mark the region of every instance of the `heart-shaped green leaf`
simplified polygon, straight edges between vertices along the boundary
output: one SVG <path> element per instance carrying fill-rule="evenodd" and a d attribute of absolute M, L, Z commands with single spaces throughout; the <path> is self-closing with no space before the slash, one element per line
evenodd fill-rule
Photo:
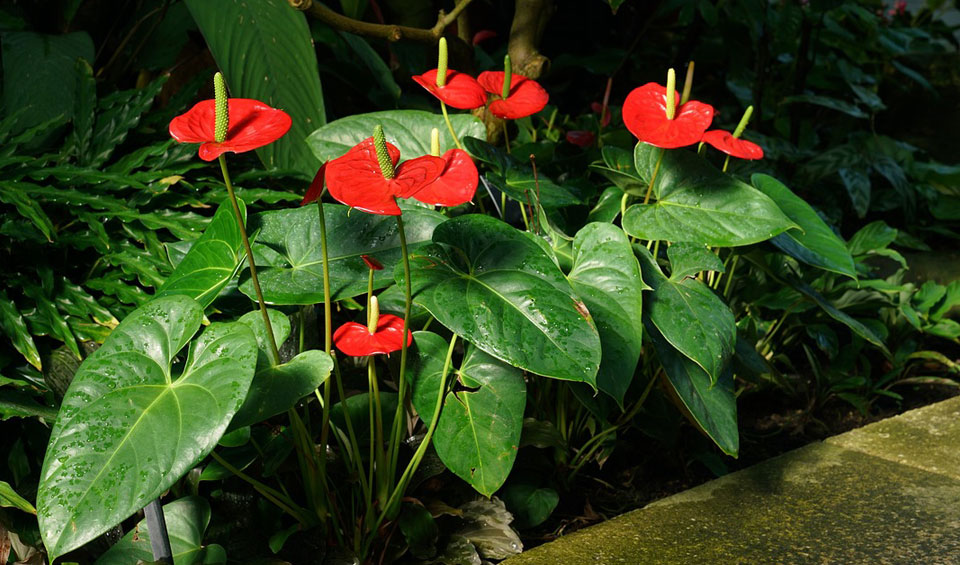
<path fill-rule="evenodd" d="M 676 349 L 667 341 L 654 324 L 646 322 L 647 330 L 668 379 L 680 400 L 695 424 L 711 438 L 723 452 L 736 457 L 739 450 L 739 435 L 737 423 L 737 412 L 732 373 L 727 370 L 716 383 L 712 383 L 710 378 L 702 368 Z"/>
<path fill-rule="evenodd" d="M 452 472 L 467 482 L 483 495 L 489 497 L 503 484 L 509 474 L 517 454 L 523 422 L 526 388 L 521 371 L 502 362 L 472 346 L 468 346 L 459 370 L 451 370 L 448 380 L 459 379 L 444 396 L 443 405 L 433 438 L 434 447 L 441 460 Z M 417 363 L 411 378 L 414 405 L 425 422 L 429 424 L 436 406 L 447 347 L 446 340 L 430 332 L 419 332 L 415 335 Z"/>
<path fill-rule="evenodd" d="M 573 268 L 567 276 L 576 292 L 582 298 L 595 322 L 600 336 L 602 356 L 597 377 L 597 387 L 612 397 L 622 406 L 624 396 L 633 378 L 641 351 L 642 319 L 642 291 L 648 288 L 641 278 L 640 269 L 629 242 L 621 229 L 607 223 L 590 223 L 577 233 L 573 246 L 575 256 Z"/>
<path fill-rule="evenodd" d="M 668 247 L 667 252 L 671 269 L 670 279 L 676 281 L 682 280 L 683 278 L 695 276 L 702 271 L 725 272 L 723 263 L 715 253 L 702 244 L 687 242 L 677 242 Z"/>
<path fill-rule="evenodd" d="M 637 175 L 632 152 L 615 146 L 606 146 L 601 149 L 604 165 L 596 164 L 590 165 L 590 169 L 601 174 L 616 185 L 621 191 L 630 193 L 635 196 L 644 196 L 647 189 L 647 183 Z"/>
<path fill-rule="evenodd" d="M 314 131 L 307 139 L 307 143 L 315 155 L 323 162 L 339 157 L 363 140 L 372 136 L 374 129 L 377 125 L 382 126 L 387 141 L 395 145 L 400 150 L 401 161 L 424 155 L 430 154 L 431 130 L 435 128 L 440 132 L 440 149 L 442 153 L 456 146 L 450 136 L 445 121 L 441 115 L 419 110 L 394 110 L 354 115 L 336 120 Z M 469 114 L 458 114 L 449 116 L 459 139 L 469 136 L 486 139 L 486 128 L 480 120 Z"/>
<path fill-rule="evenodd" d="M 195 240 L 186 255 L 180 260 L 175 270 L 157 291 L 157 297 L 175 294 L 181 294 L 195 299 L 205 308 L 211 304 L 227 284 L 233 279 L 243 262 L 243 251 L 242 236 L 231 203 L 226 200 L 221 203 L 212 220 L 199 239 Z M 238 200 L 242 216 L 246 219 L 246 209 L 244 203 Z"/>
<path fill-rule="evenodd" d="M 279 0 L 209 2 L 205 0 L 187 0 L 187 5 L 224 77 L 233 97 L 254 99 L 287 112 L 292 118 L 291 130 L 282 138 L 257 150 L 259 157 L 268 168 L 292 169 L 311 177 L 320 165 L 303 142 L 304 138 L 325 122 L 324 102 L 313 43 L 305 15 Z"/>
<path fill-rule="evenodd" d="M 246 399 L 231 422 L 230 429 L 235 429 L 253 424 L 282 413 L 293 407 L 303 398 L 312 393 L 328 378 L 333 366 L 331 357 L 322 350 L 308 350 L 301 353 L 285 364 L 266 368 L 257 372 L 252 382 Z"/>
<path fill-rule="evenodd" d="M 543 523 L 550 515 L 556 507 L 559 501 L 559 494 L 552 488 L 540 486 L 539 482 L 533 477 L 525 477 L 518 480 L 514 479 L 502 490 L 500 495 L 508 509 L 514 514 L 515 520 L 513 524 L 515 528 L 522 529 L 533 527 Z"/>
<path fill-rule="evenodd" d="M 261 287 L 266 301 L 273 304 L 315 304 L 323 301 L 323 275 L 319 216 L 315 205 L 307 207 L 266 212 L 254 216 L 251 223 L 260 230 L 254 249 Z M 334 300 L 355 296 L 366 292 L 369 271 L 361 256 L 365 254 L 375 258 L 384 266 L 384 270 L 374 272 L 374 288 L 384 288 L 392 283 L 392 268 L 401 261 L 400 242 L 396 218 L 348 210 L 347 206 L 326 204 L 323 206 L 327 231 L 331 294 Z M 434 228 L 446 219 L 443 215 L 422 207 L 402 205 L 403 217 L 408 247 L 412 252 L 421 245 L 430 241 Z M 252 281 L 247 277 L 240 285 L 240 290 L 251 298 L 255 297 Z"/>
<path fill-rule="evenodd" d="M 191 345 L 181 376 L 171 374 L 174 358 L 199 329 L 204 310 L 195 300 L 176 294 L 151 301 L 133 312 L 115 329 L 101 347 L 83 362 L 67 391 L 49 443 L 41 472 L 38 501 L 40 530 L 52 560 L 98 536 L 158 496 L 213 449 L 245 397 L 256 367 L 257 345 L 251 329 L 240 323 L 213 323 Z"/>
<path fill-rule="evenodd" d="M 629 207 L 622 222 L 625 230 L 631 236 L 647 240 L 686 241 L 724 247 L 741 246 L 769 239 L 788 229 L 797 227 L 768 196 L 748 185 L 718 170 L 695 154 L 681 150 L 662 150 L 641 142 L 636 145 L 635 160 L 638 173 L 647 182 L 653 175 L 662 151 L 662 159 L 653 189 L 658 201 L 650 204 L 637 204 Z"/>
<path fill-rule="evenodd" d="M 436 228 L 432 239 L 439 245 L 427 246 L 412 256 L 412 284 L 415 302 L 423 306 L 444 325 L 488 353 L 513 365 L 537 374 L 564 380 L 587 382 L 595 388 L 600 356 L 600 341 L 594 323 L 562 273 L 544 249 L 548 245 L 531 234 L 519 231 L 500 221 L 485 215 L 465 215 L 447 221 Z M 398 281 L 404 276 L 401 268 L 394 271 Z"/>
<path fill-rule="evenodd" d="M 193 565 L 199 563 L 206 563 L 205 554 L 211 550 L 202 544 L 204 533 L 209 523 L 211 515 L 209 504 L 202 497 L 188 496 L 163 505 L 163 512 L 175 565 Z M 96 561 L 93 565 L 128 565 L 140 562 L 152 562 L 151 535 L 145 518 L 115 544 Z"/>
<path fill-rule="evenodd" d="M 792 257 L 811 265 L 848 276 L 856 280 L 856 271 L 853 259 L 843 240 L 835 234 L 817 214 L 812 207 L 796 195 L 785 185 L 773 177 L 762 174 L 755 174 L 750 178 L 753 185 L 772 199 L 788 217 L 799 225 L 800 229 L 791 229 L 773 238 L 770 242 Z"/>
<path fill-rule="evenodd" d="M 644 309 L 648 319 L 670 344 L 706 371 L 712 383 L 718 380 L 733 353 L 736 340 L 736 329 L 734 317 L 728 306 L 700 281 L 695 279 L 674 280 L 666 278 L 647 250 L 641 246 L 635 246 L 641 267 L 644 280 L 652 286 L 653 290 L 645 300 Z"/>

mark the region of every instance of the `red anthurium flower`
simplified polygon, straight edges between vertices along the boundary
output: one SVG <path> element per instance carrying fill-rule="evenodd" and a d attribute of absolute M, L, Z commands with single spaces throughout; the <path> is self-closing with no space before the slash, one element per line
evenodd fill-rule
<path fill-rule="evenodd" d="M 622 109 L 623 120 L 628 130 L 641 141 L 666 149 L 682 147 L 698 143 L 713 119 L 714 109 L 710 105 L 692 100 L 679 105 L 680 93 L 675 93 L 677 105 L 674 119 L 668 119 L 666 115 L 666 88 L 656 83 L 649 83 L 635 89 L 628 94 Z"/>
<path fill-rule="evenodd" d="M 369 255 L 363 254 L 361 258 L 370 270 L 383 270 L 383 265 L 375 258 Z"/>
<path fill-rule="evenodd" d="M 321 195 L 324 187 L 325 171 L 327 163 L 324 163 L 318 170 L 305 195 L 300 205 L 303 206 L 317 200 Z"/>
<path fill-rule="evenodd" d="M 611 111 L 609 107 L 606 108 L 604 113 L 604 107 L 601 103 L 597 102 L 591 102 L 591 109 L 594 113 L 598 114 L 602 114 L 601 121 L 601 126 L 605 127 L 610 124 L 611 118 Z"/>
<path fill-rule="evenodd" d="M 478 45 L 483 42 L 493 38 L 497 37 L 496 31 L 488 29 L 484 29 L 477 32 L 473 35 L 472 40 L 472 45 Z"/>
<path fill-rule="evenodd" d="M 734 137 L 730 132 L 722 130 L 712 130 L 704 133 L 702 137 L 702 141 L 727 154 L 734 157 L 743 159 L 752 160 L 762 159 L 764 154 L 762 148 L 758 145 L 749 141 Z"/>
<path fill-rule="evenodd" d="M 565 136 L 566 141 L 579 147 L 584 148 L 588 147 L 594 143 L 596 135 L 592 132 L 583 130 L 573 130 L 567 132 Z"/>
<path fill-rule="evenodd" d="M 466 74 L 450 69 L 446 70 L 446 82 L 444 86 L 437 86 L 437 77 L 438 69 L 432 69 L 421 75 L 416 75 L 411 78 L 444 103 L 454 108 L 461 109 L 473 109 L 486 105 L 486 94 L 483 89 L 474 78 Z"/>
<path fill-rule="evenodd" d="M 194 105 L 189 111 L 174 118 L 169 125 L 169 131 L 172 137 L 181 143 L 201 143 L 199 150 L 199 158 L 210 162 L 226 152 L 242 153 L 270 144 L 284 135 L 291 128 L 291 117 L 283 111 L 271 107 L 257 100 L 232 98 L 228 100 L 229 124 L 225 140 L 217 143 L 215 139 L 215 101 L 211 99 L 202 101 Z"/>
<path fill-rule="evenodd" d="M 394 179 L 385 178 L 379 164 L 372 136 L 351 149 L 344 155 L 327 163 L 325 174 L 327 187 L 332 197 L 347 205 L 369 213 L 387 215 L 400 215 L 401 211 L 394 198 L 410 198 L 435 180 L 447 164 L 441 157 L 425 156 L 406 161 L 396 168 Z M 393 166 L 399 161 L 400 152 L 394 145 L 386 143 Z"/>
<path fill-rule="evenodd" d="M 334 332 L 333 341 L 336 347 L 343 353 L 350 356 L 364 356 L 378 354 L 388 354 L 401 349 L 403 342 L 403 330 L 404 322 L 402 318 L 389 314 L 382 314 L 378 319 L 375 333 L 371 333 L 366 325 L 355 322 L 349 322 L 342 325 Z M 407 345 L 412 345 L 412 333 L 407 331 Z"/>
<path fill-rule="evenodd" d="M 478 171 L 472 159 L 466 151 L 459 149 L 450 149 L 441 158 L 445 161 L 445 166 L 440 176 L 432 183 L 413 195 L 415 199 L 426 204 L 452 207 L 471 201 L 478 185 Z"/>
<path fill-rule="evenodd" d="M 537 113 L 545 107 L 549 99 L 549 95 L 537 82 L 522 75 L 512 74 L 511 77 L 509 94 L 505 99 L 491 101 L 490 110 L 495 116 L 504 119 L 517 119 Z M 479 75 L 477 81 L 486 91 L 499 96 L 502 95 L 505 73 L 501 71 L 485 71 Z"/>

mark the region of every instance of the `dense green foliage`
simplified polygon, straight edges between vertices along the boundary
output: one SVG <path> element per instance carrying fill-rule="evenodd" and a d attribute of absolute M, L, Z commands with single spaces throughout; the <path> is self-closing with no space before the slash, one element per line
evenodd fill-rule
<path fill-rule="evenodd" d="M 956 123 L 958 38 L 942 18 L 949 5 L 931 0 L 918 12 L 864 1 L 649 2 L 614 0 L 538 13 L 547 28 L 538 49 L 552 59 L 541 81 L 550 94 L 550 105 L 529 117 L 505 123 L 481 111 L 453 114 L 449 127 L 481 171 L 474 201 L 447 209 L 402 202 L 402 221 L 349 209 L 324 196 L 322 205 L 296 206 L 318 165 L 340 156 L 381 126 L 404 160 L 431 153 L 431 129 L 440 130 L 440 153 L 456 146 L 432 99 L 408 78 L 434 66 L 435 44 L 365 38 L 292 9 L 285 0 L 97 2 L 65 2 L 56 15 L 21 6 L 0 6 L 3 102 L 0 124 L 0 436 L 0 565 L 9 530 L 18 560 L 40 550 L 60 560 L 110 564 L 152 559 L 149 526 L 135 513 L 161 495 L 177 563 L 252 562 L 271 555 L 295 563 L 353 558 L 448 563 L 500 559 L 520 550 L 516 527 L 530 532 L 579 502 L 584 479 L 637 461 L 665 467 L 663 453 L 722 474 L 750 449 L 738 408 L 755 399 L 816 417 L 838 406 L 864 414 L 896 404 L 917 387 L 957 388 L 960 278 L 912 274 L 913 261 L 951 249 L 960 237 L 960 170 L 943 123 Z M 763 161 L 726 160 L 710 147 L 664 150 L 638 141 L 623 125 L 621 103 L 629 91 L 695 59 L 693 98 L 716 106 L 715 126 L 733 129 L 747 105 L 755 110 L 745 137 L 764 147 Z M 256 98 L 291 114 L 294 127 L 278 142 L 229 160 L 238 199 L 235 212 L 218 169 L 166 135 L 169 121 L 204 96 L 214 65 L 223 71 L 234 97 Z M 324 298 L 331 295 L 333 323 L 366 322 L 371 301 L 377 295 L 381 311 L 407 317 L 414 337 L 409 352 L 359 358 L 325 352 Z M 471 44 L 448 32 L 454 66 L 468 72 L 498 69 L 514 4 L 494 2 L 469 7 L 471 30 L 494 29 L 503 36 Z M 441 3 L 343 2 L 337 8 L 349 17 L 430 29 Z M 267 310 L 256 312 L 259 289 L 245 265 L 244 233 L 249 235 Z M 115 22 L 97 18 L 105 5 L 116 8 Z"/>

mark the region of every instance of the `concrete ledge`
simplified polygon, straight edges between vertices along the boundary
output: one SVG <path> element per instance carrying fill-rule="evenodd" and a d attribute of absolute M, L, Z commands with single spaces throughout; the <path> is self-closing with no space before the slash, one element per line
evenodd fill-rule
<path fill-rule="evenodd" d="M 786 454 L 572 534 L 505 561 L 505 565 L 639 564 L 818 563 L 960 564 L 960 401 L 959 397 L 899 416 Z"/>

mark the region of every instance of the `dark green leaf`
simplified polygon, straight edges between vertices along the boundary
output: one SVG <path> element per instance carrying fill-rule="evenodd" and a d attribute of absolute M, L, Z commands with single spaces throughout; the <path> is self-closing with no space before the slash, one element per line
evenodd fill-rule
<path fill-rule="evenodd" d="M 97 118 L 88 163 L 83 163 L 95 166 L 101 165 L 108 160 L 116 147 L 123 142 L 130 130 L 138 125 L 142 116 L 151 106 L 155 97 L 159 94 L 169 75 L 163 74 L 144 88 L 118 92 L 102 100 L 100 104 L 101 111 Z M 125 181 L 121 179 L 121 183 L 132 184 L 129 178 Z"/>
<path fill-rule="evenodd" d="M 163 505 L 163 512 L 174 560 L 177 565 L 192 565 L 204 562 L 203 557 L 204 552 L 203 535 L 209 523 L 211 515 L 209 504 L 201 497 L 189 496 Z M 139 522 L 136 526 L 97 560 L 93 565 L 130 565 L 140 561 L 149 562 L 153 560 L 149 527 L 145 518 Z"/>
<path fill-rule="evenodd" d="M 795 103 L 806 103 L 820 106 L 841 112 L 856 118 L 867 118 L 870 116 L 853 103 L 838 99 L 820 95 L 807 94 L 789 96 L 783 99 L 782 103 L 786 104 Z"/>
<path fill-rule="evenodd" d="M 869 177 L 863 170 L 842 167 L 836 170 L 842 180 L 855 211 L 860 218 L 864 217 L 869 209 L 871 197 L 871 185 Z"/>
<path fill-rule="evenodd" d="M 646 297 L 644 308 L 646 315 L 645 326 L 656 326 L 661 337 L 705 371 L 711 382 L 716 382 L 721 376 L 734 350 L 736 339 L 736 329 L 734 317 L 728 306 L 700 281 L 695 279 L 673 280 L 664 276 L 647 249 L 636 245 L 644 280 L 654 288 Z"/>
<path fill-rule="evenodd" d="M 220 205 L 212 220 L 201 237 L 192 243 L 190 250 L 179 263 L 174 271 L 157 291 L 156 296 L 165 296 L 175 294 L 182 294 L 195 299 L 205 308 L 211 304 L 223 289 L 234 277 L 243 263 L 243 250 L 242 237 L 235 213 L 229 201 L 224 201 Z M 243 217 L 246 218 L 246 208 L 242 201 L 238 201 Z"/>
<path fill-rule="evenodd" d="M 687 242 L 677 242 L 667 247 L 667 253 L 670 263 L 671 270 L 670 279 L 674 281 L 680 281 L 685 278 L 692 277 L 703 271 L 726 272 L 723 263 L 716 254 L 704 245 Z"/>
<path fill-rule="evenodd" d="M 489 497 L 503 484 L 510 472 L 518 450 L 525 404 L 526 388 L 521 371 L 507 365 L 474 347 L 468 347 L 459 371 L 450 371 L 448 382 L 455 377 L 466 390 L 459 390 L 455 383 L 453 390 L 444 394 L 443 406 L 433 438 L 433 444 L 439 457 L 452 472 L 467 482 L 483 495 Z M 416 336 L 418 368 L 411 376 L 414 405 L 423 420 L 429 424 L 436 407 L 447 345 L 443 338 L 428 332 L 418 332 Z"/>
<path fill-rule="evenodd" d="M 259 277 L 265 300 L 273 304 L 315 304 L 323 301 L 323 286 L 320 226 L 316 205 L 301 208 L 264 212 L 253 217 L 251 223 L 260 232 L 253 250 L 257 259 Z M 401 261 L 400 244 L 396 218 L 348 210 L 347 206 L 324 204 L 324 212 L 327 231 L 331 294 L 335 301 L 364 293 L 367 288 L 369 270 L 360 256 L 365 254 L 377 259 L 385 268 L 374 273 L 374 288 L 382 288 L 392 283 L 392 268 Z M 414 206 L 402 206 L 406 237 L 411 253 L 429 241 L 435 227 L 445 220 L 444 216 L 426 208 Z M 240 286 L 241 291 L 252 297 L 256 296 L 248 277 Z"/>
<path fill-rule="evenodd" d="M 850 239 L 847 244 L 850 254 L 855 257 L 886 248 L 896 240 L 899 231 L 889 226 L 885 222 L 878 220 L 866 225 L 854 234 Z"/>
<path fill-rule="evenodd" d="M 642 291 L 648 289 L 640 275 L 640 269 L 629 242 L 622 230 L 611 224 L 590 223 L 578 232 L 573 245 L 575 256 L 573 268 L 567 276 L 575 291 L 584 302 L 597 327 L 600 337 L 602 357 L 597 375 L 597 388 L 613 397 L 622 408 L 624 396 L 631 382 L 641 353 L 642 317 Z"/>
<path fill-rule="evenodd" d="M 419 559 L 430 559 L 436 554 L 436 546 L 439 530 L 430 512 L 420 504 L 404 503 L 397 522 L 412 555 Z"/>
<path fill-rule="evenodd" d="M 633 152 L 614 146 L 606 146 L 601 150 L 605 165 L 591 164 L 590 169 L 601 174 L 623 191 L 636 196 L 644 196 L 648 187 L 648 182 L 644 181 L 637 173 Z"/>
<path fill-rule="evenodd" d="M 615 186 L 605 188 L 596 203 L 589 213 L 587 218 L 587 222 L 601 222 L 612 223 L 619 214 L 621 209 L 621 202 L 624 194 L 623 190 Z"/>
<path fill-rule="evenodd" d="M 489 216 L 467 215 L 449 220 L 436 228 L 432 239 L 438 244 L 424 248 L 412 257 L 412 283 L 415 302 L 425 307 L 444 325 L 485 351 L 517 367 L 542 375 L 560 379 L 586 382 L 595 388 L 600 356 L 599 335 L 588 313 L 579 309 L 582 304 L 557 266 L 544 250 L 546 243 L 531 234 L 519 231 Z M 398 279 L 402 278 L 402 269 L 394 271 Z"/>
<path fill-rule="evenodd" d="M 803 294 L 817 305 L 833 319 L 845 325 L 862 338 L 878 347 L 889 355 L 889 353 L 881 337 L 876 334 L 873 330 L 863 323 L 837 308 L 818 292 L 802 281 L 797 280 L 792 282 L 794 288 Z"/>
<path fill-rule="evenodd" d="M 38 503 L 40 526 L 51 560 L 95 538 L 161 494 L 213 449 L 246 395 L 256 366 L 257 343 L 249 328 L 239 323 L 212 323 L 192 344 L 181 376 L 171 375 L 174 358 L 199 329 L 204 309 L 191 298 L 175 295 L 157 299 L 131 313 L 96 352 L 83 362 L 64 398 L 41 471 Z"/>
<path fill-rule="evenodd" d="M 267 167 L 295 170 L 308 177 L 312 177 L 320 165 L 302 141 L 313 131 L 325 123 L 324 101 L 320 83 L 315 52 L 305 14 L 292 8 L 286 0 L 232 0 L 212 3 L 206 0 L 187 0 L 187 4 L 219 67 L 223 72 L 232 97 L 256 99 L 288 113 L 293 121 L 291 129 L 283 138 L 258 150 L 259 157 Z"/>
<path fill-rule="evenodd" d="M 57 417 L 57 410 L 40 404 L 30 395 L 18 390 L 0 389 L 0 421 L 12 418 L 31 418 L 35 417 L 44 419 L 48 422 L 53 422 Z"/>
<path fill-rule="evenodd" d="M 307 143 L 317 157 L 324 162 L 342 155 L 356 144 L 371 136 L 376 125 L 381 125 L 387 141 L 397 146 L 401 154 L 401 161 L 430 153 L 431 130 L 435 128 L 440 132 L 440 152 L 456 147 L 441 115 L 418 110 L 395 110 L 354 115 L 334 121 L 313 132 L 307 139 Z M 485 138 L 486 129 L 482 122 L 470 114 L 458 114 L 449 116 L 459 139 L 467 136 Z"/>
<path fill-rule="evenodd" d="M 811 265 L 856 279 L 856 272 L 851 255 L 842 239 L 833 232 L 807 203 L 797 196 L 787 187 L 776 179 L 767 175 L 756 174 L 751 177 L 752 184 L 758 189 L 774 200 L 784 213 L 801 228 L 792 229 L 779 235 L 772 240 L 773 244 L 789 255 Z"/>
<path fill-rule="evenodd" d="M 259 370 L 251 384 L 247 397 L 231 422 L 230 429 L 254 424 L 293 408 L 302 398 L 312 393 L 328 378 L 333 366 L 330 356 L 319 350 L 308 350 L 299 354 L 287 363 Z"/>
<path fill-rule="evenodd" d="M 0 201 L 15 206 L 20 215 L 29 220 L 41 231 L 48 241 L 52 241 L 56 230 L 52 222 L 38 202 L 29 196 L 22 188 L 17 181 L 0 181 Z"/>
<path fill-rule="evenodd" d="M 12 343 L 15 349 L 32 365 L 41 370 L 41 360 L 32 336 L 15 303 L 8 298 L 5 291 L 0 290 L 0 327 Z"/>
<path fill-rule="evenodd" d="M 30 502 L 15 492 L 11 485 L 4 481 L 0 481 L 0 507 L 9 507 L 16 508 L 24 512 L 32 514 L 36 514 L 36 510 Z"/>
<path fill-rule="evenodd" d="M 654 204 L 639 204 L 631 206 L 623 219 L 624 230 L 631 236 L 648 240 L 686 241 L 724 247 L 747 245 L 771 238 L 795 225 L 770 198 L 752 187 L 721 172 L 693 153 L 678 150 L 664 152 L 653 190 L 658 199 Z M 637 144 L 635 152 L 637 171 L 645 180 L 651 177 L 663 150 L 641 142 Z"/>
<path fill-rule="evenodd" d="M 75 32 L 63 35 L 48 35 L 31 32 L 18 32 L 6 31 L 2 36 L 3 74 L 3 105 L 7 113 L 18 112 L 16 132 L 40 124 L 57 116 L 62 116 L 67 120 L 72 119 L 77 95 L 76 65 L 78 57 L 93 62 L 95 53 L 92 40 L 86 32 Z"/>
<path fill-rule="evenodd" d="M 668 380 L 694 423 L 711 438 L 724 453 L 737 457 L 739 449 L 739 435 L 737 423 L 737 413 L 732 374 L 727 370 L 716 383 L 712 383 L 708 374 L 698 365 L 690 360 L 672 346 L 660 333 L 654 324 L 647 322 L 646 327 L 665 372 Z"/>
<path fill-rule="evenodd" d="M 401 89 L 394 79 L 391 70 L 376 51 L 370 45 L 364 37 L 342 31 L 338 33 L 356 54 L 372 74 L 379 86 L 395 101 L 399 99 L 401 94 Z"/>
<path fill-rule="evenodd" d="M 544 522 L 552 513 L 559 501 L 559 495 L 556 490 L 548 487 L 540 487 L 531 480 L 512 482 L 501 491 L 501 497 L 507 507 L 514 516 L 514 526 L 519 529 L 534 527 Z"/>

